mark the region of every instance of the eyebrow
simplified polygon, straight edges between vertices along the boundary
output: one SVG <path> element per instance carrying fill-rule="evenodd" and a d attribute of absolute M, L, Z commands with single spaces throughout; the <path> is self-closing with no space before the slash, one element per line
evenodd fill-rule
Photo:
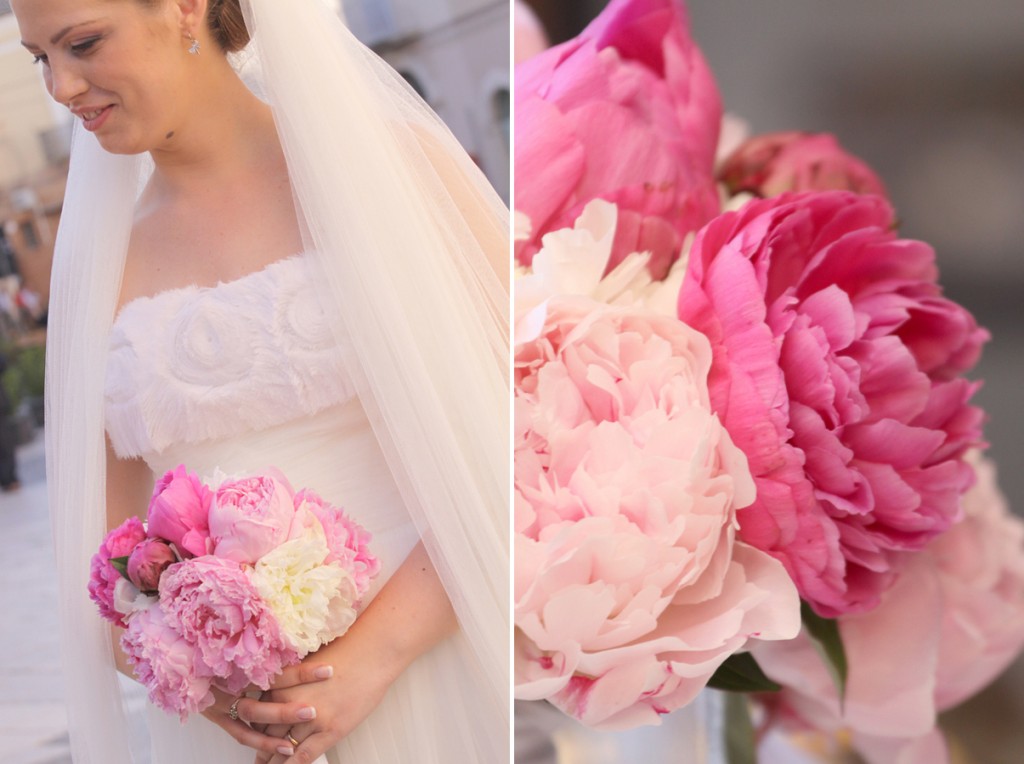
<path fill-rule="evenodd" d="M 60 31 L 50 39 L 50 43 L 54 45 L 58 44 L 64 37 L 76 28 L 93 23 L 94 20 L 90 20 L 68 26 Z M 21 45 L 27 48 L 34 48 L 38 49 L 39 46 L 33 43 L 22 40 Z"/>

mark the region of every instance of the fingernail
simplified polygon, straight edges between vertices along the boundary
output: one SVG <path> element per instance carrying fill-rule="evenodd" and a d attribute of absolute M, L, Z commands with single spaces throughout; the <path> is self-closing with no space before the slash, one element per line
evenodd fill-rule
<path fill-rule="evenodd" d="M 294 749 L 290 746 L 280 746 L 276 749 L 278 753 L 286 756 L 290 756 L 294 755 Z"/>
<path fill-rule="evenodd" d="M 305 707 L 298 710 L 297 715 L 299 719 L 306 720 L 311 720 L 316 718 L 316 709 L 313 707 Z"/>
<path fill-rule="evenodd" d="M 333 676 L 333 666 L 322 666 L 317 668 L 314 672 L 314 676 L 319 679 L 325 679 L 329 678 Z"/>

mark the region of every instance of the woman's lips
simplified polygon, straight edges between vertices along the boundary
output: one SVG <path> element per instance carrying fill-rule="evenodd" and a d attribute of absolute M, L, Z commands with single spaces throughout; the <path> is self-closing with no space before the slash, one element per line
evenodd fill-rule
<path fill-rule="evenodd" d="M 83 124 L 86 130 L 92 132 L 98 129 L 105 122 L 113 107 L 112 104 L 98 109 L 83 111 L 79 111 L 79 115 L 83 120 Z"/>

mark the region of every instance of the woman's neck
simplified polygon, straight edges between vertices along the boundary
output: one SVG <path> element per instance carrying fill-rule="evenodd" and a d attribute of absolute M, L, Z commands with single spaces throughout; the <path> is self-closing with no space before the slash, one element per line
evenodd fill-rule
<path fill-rule="evenodd" d="M 192 82 L 189 102 L 193 104 L 178 128 L 160 148 L 150 151 L 155 167 L 148 191 L 164 199 L 190 195 L 233 184 L 280 153 L 280 147 L 270 108 L 251 93 L 224 58 L 210 61 L 202 75 Z"/>

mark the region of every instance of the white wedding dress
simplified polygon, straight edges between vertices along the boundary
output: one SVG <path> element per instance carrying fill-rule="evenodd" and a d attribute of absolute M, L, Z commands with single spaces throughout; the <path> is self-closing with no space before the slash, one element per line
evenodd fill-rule
<path fill-rule="evenodd" d="M 119 313 L 111 332 L 106 389 L 106 428 L 119 457 L 143 457 L 157 476 L 181 464 L 205 477 L 218 468 L 228 474 L 257 471 L 270 465 L 281 470 L 296 488 L 309 487 L 345 510 L 373 534 L 371 549 L 383 564 L 364 607 L 419 541 L 344 365 L 345 349 L 338 346 L 332 326 L 338 317 L 326 314 L 315 297 L 310 257 L 298 254 L 242 278 L 215 286 L 173 289 L 127 303 Z M 380 706 L 326 757 L 331 764 L 469 764 L 507 761 L 506 731 L 482 729 L 472 723 L 472 709 L 483 703 L 464 639 L 458 634 L 421 657 L 393 684 Z M 251 764 L 255 756 L 202 716 L 192 716 L 185 725 L 147 703 L 152 764 L 195 762 Z"/>

